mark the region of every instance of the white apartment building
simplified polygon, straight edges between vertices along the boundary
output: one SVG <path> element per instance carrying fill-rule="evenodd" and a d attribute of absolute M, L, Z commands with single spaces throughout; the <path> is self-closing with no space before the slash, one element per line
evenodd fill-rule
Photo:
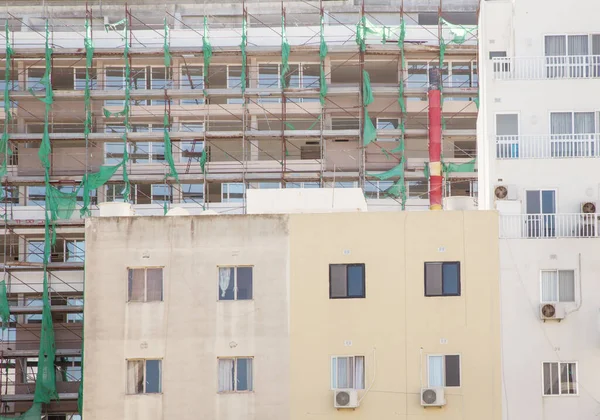
<path fill-rule="evenodd" d="M 600 411 L 600 332 L 599 328 L 600 290 L 597 279 L 600 270 L 597 205 L 600 200 L 600 111 L 600 25 L 597 17 L 600 5 L 595 0 L 577 0 L 568 3 L 556 0 L 481 1 L 480 20 L 480 94 L 481 106 L 478 123 L 479 205 L 481 209 L 497 209 L 500 213 L 500 239 L 504 398 L 504 419 L 552 420 L 557 419 L 594 419 Z"/>

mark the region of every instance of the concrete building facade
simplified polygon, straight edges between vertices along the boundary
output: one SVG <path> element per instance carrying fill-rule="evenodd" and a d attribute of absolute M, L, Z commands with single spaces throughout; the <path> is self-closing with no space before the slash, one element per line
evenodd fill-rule
<path fill-rule="evenodd" d="M 501 419 L 500 338 L 498 284 L 497 216 L 492 212 L 372 213 L 281 215 L 92 218 L 87 221 L 84 417 L 88 419 L 113 418 L 153 420 L 202 415 L 216 420 L 253 419 L 307 419 L 317 415 L 327 418 L 417 418 L 434 416 L 446 419 Z M 137 289 L 135 270 L 146 269 L 144 302 L 131 300 Z M 356 408 L 335 408 L 334 397 L 341 391 L 356 397 Z M 430 407 L 421 406 L 422 389 L 433 389 L 440 398 Z M 162 291 L 158 295 L 149 270 L 161 269 Z M 235 266 L 236 270 L 223 285 L 222 270 Z M 250 285 L 241 268 L 251 269 Z M 142 374 L 145 385 L 135 387 Z"/>
<path fill-rule="evenodd" d="M 504 418 L 557 419 L 589 419 L 597 416 L 600 398 L 600 384 L 595 374 L 598 369 L 598 307 L 600 303 L 597 281 L 599 241 L 598 236 L 598 201 L 600 197 L 598 163 L 599 116 L 597 102 L 592 93 L 600 90 L 600 35 L 594 15 L 598 11 L 595 1 L 576 1 L 565 8 L 562 2 L 533 0 L 524 2 L 482 1 L 480 17 L 481 108 L 478 121 L 479 177 L 479 206 L 483 209 L 498 209 L 500 219 L 500 241 L 504 394 Z"/>

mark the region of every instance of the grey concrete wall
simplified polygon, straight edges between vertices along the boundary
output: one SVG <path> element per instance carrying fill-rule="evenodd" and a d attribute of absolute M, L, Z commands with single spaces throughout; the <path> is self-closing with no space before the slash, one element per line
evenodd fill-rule
<path fill-rule="evenodd" d="M 288 239 L 286 216 L 182 216 L 184 217 L 96 218 L 86 220 L 86 271 L 84 416 L 88 420 L 122 419 L 127 420 L 153 420 L 195 418 L 218 420 L 279 420 L 287 418 L 289 412 Z M 254 392 L 217 394 L 217 357 L 254 356 Z M 127 303 L 127 267 L 164 266 L 164 302 Z M 162 358 L 162 394 L 126 395 L 126 362 L 128 358 Z M 218 265 L 253 265 L 254 299 L 245 301 L 218 301 Z"/>

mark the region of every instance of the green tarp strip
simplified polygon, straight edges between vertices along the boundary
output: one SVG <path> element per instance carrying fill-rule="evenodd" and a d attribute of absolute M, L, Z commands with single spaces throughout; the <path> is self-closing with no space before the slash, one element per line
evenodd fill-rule
<path fill-rule="evenodd" d="M 42 407 L 41 403 L 34 403 L 28 411 L 21 415 L 17 417 L 12 417 L 0 416 L 0 420 L 39 420 L 42 416 Z"/>
<path fill-rule="evenodd" d="M 206 15 L 204 18 L 204 29 L 202 41 L 203 45 L 203 63 L 204 61 L 203 72 L 204 94 L 206 97 L 206 87 L 208 83 L 209 68 L 213 52 L 212 51 L 212 47 L 209 40 L 208 35 L 209 32 L 208 27 L 208 19 Z"/>
<path fill-rule="evenodd" d="M 107 32 L 111 31 L 110 30 L 114 31 L 118 31 L 119 30 L 118 27 L 122 25 L 126 25 L 127 23 L 127 18 L 125 18 L 113 24 L 106 24 L 104 25 L 106 33 Z"/>
<path fill-rule="evenodd" d="M 403 176 L 404 170 L 403 164 L 399 163 L 398 165 L 391 169 L 385 172 L 378 174 L 371 173 L 367 173 L 367 177 L 368 176 L 374 177 L 380 180 L 386 180 L 393 177 Z"/>
<path fill-rule="evenodd" d="M 471 161 L 463 163 L 446 163 L 442 162 L 443 168 L 443 172 L 447 174 L 455 172 L 474 172 L 475 170 L 476 159 L 471 160 Z"/>
<path fill-rule="evenodd" d="M 82 183 L 84 188 L 83 199 L 83 205 L 80 211 L 81 218 L 90 214 L 89 210 L 90 202 L 90 193 L 108 182 L 109 180 L 120 167 L 124 165 L 124 160 L 121 163 L 115 166 L 106 166 L 100 167 L 99 171 L 95 173 L 90 173 L 85 175 Z"/>
<path fill-rule="evenodd" d="M 363 70 L 363 89 L 362 93 L 363 97 L 364 117 L 363 138 L 363 145 L 366 146 L 372 142 L 376 139 L 376 130 L 369 116 L 368 109 L 367 110 L 368 105 L 372 103 L 374 99 L 371 87 L 369 75 L 367 71 Z"/>
<path fill-rule="evenodd" d="M 200 161 L 199 161 L 202 172 L 203 174 L 207 173 L 205 171 L 205 167 L 207 160 L 207 154 L 206 149 L 207 149 L 206 145 L 204 145 Z"/>
<path fill-rule="evenodd" d="M 164 55 L 164 63 L 165 67 L 170 67 L 171 65 L 172 57 L 170 52 L 169 41 L 169 25 L 168 27 L 166 16 L 164 19 L 164 41 L 163 45 Z"/>
<path fill-rule="evenodd" d="M 320 102 L 322 106 L 325 106 L 326 101 L 327 89 L 327 83 L 325 73 L 325 59 L 328 52 L 328 48 L 325 41 L 324 34 L 324 18 L 325 17 L 321 16 L 320 25 L 320 46 L 319 50 L 320 62 Z"/>
<path fill-rule="evenodd" d="M 245 94 L 247 78 L 247 54 L 246 50 L 247 44 L 247 22 L 244 16 L 242 23 L 242 37 L 240 46 L 241 50 L 242 61 L 241 76 L 241 86 L 242 96 L 246 95 Z"/>
<path fill-rule="evenodd" d="M 286 35 L 285 26 L 285 16 L 282 15 L 281 22 L 281 54 L 282 60 L 280 82 L 281 88 L 284 89 L 287 87 L 286 76 L 289 70 L 289 64 L 290 46 L 287 39 Z"/>
<path fill-rule="evenodd" d="M 367 108 L 365 106 L 364 113 L 364 122 L 363 139 L 363 143 L 365 147 L 372 142 L 376 140 L 376 129 L 373 123 L 370 118 Z"/>
<path fill-rule="evenodd" d="M 6 329 L 8 325 L 10 318 L 10 309 L 8 301 L 6 281 L 2 280 L 0 283 L 0 317 L 2 321 L 2 330 Z"/>
<path fill-rule="evenodd" d="M 454 37 L 450 42 L 458 44 L 463 44 L 467 40 L 467 36 L 474 36 L 474 34 L 477 30 L 477 25 L 470 25 L 466 26 L 453 24 L 440 17 L 441 24 L 449 27 L 450 31 Z"/>
<path fill-rule="evenodd" d="M 50 185 L 46 185 L 46 206 L 49 207 L 50 215 L 50 220 L 54 222 L 58 219 L 70 219 L 75 210 L 77 202 L 77 195 L 81 187 L 81 185 L 72 192 L 68 193 L 62 192 L 56 188 Z"/>
<path fill-rule="evenodd" d="M 404 137 L 402 137 L 399 142 L 398 146 L 396 147 L 389 152 L 393 153 L 400 153 L 405 151 L 405 141 Z"/>
<path fill-rule="evenodd" d="M 175 164 L 172 152 L 172 145 L 168 128 L 170 126 L 167 112 L 165 111 L 164 115 L 163 128 L 164 152 L 165 159 L 169 167 L 169 171 L 166 175 L 166 177 L 173 177 L 179 184 L 179 179 L 178 174 L 176 170 Z"/>
<path fill-rule="evenodd" d="M 369 73 L 365 70 L 363 70 L 363 106 L 367 106 L 373 102 L 374 100 L 370 82 L 370 78 Z"/>

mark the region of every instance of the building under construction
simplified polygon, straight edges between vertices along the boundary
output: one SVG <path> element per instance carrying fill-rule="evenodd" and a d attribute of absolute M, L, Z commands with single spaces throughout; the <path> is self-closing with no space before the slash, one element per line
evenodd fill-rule
<path fill-rule="evenodd" d="M 78 392 L 82 375 L 82 321 L 85 247 L 83 225 L 85 216 L 96 213 L 104 202 L 128 201 L 139 215 L 161 215 L 178 206 L 195 215 L 207 210 L 230 214 L 244 213 L 247 189 L 300 188 L 362 188 L 370 210 L 398 211 L 440 208 L 444 197 L 477 197 L 476 124 L 478 106 L 477 1 L 358 0 L 261 2 L 251 1 L 226 3 L 209 0 L 192 4 L 168 1 L 91 1 L 86 5 L 73 1 L 10 1 L 2 11 L 0 81 L 4 95 L 0 109 L 2 166 L 3 262 L 4 277 L 0 289 L 9 305 L 2 311 L 1 414 L 51 412 L 49 419 L 78 419 Z"/>

